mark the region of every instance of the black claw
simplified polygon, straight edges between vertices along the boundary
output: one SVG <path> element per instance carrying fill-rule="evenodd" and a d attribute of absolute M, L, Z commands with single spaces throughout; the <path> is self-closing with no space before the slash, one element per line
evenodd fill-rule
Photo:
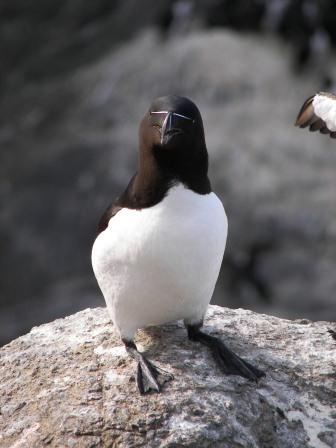
<path fill-rule="evenodd" d="M 204 333 L 199 330 L 199 327 L 188 327 L 188 335 L 191 340 L 198 341 L 210 348 L 216 361 L 225 374 L 238 375 L 252 381 L 256 381 L 266 375 L 263 371 L 255 367 L 235 354 L 219 339 Z"/>
<path fill-rule="evenodd" d="M 331 336 L 335 341 L 336 339 L 336 332 L 334 330 L 330 329 L 328 329 L 328 331 Z"/>
<path fill-rule="evenodd" d="M 133 341 L 124 340 L 125 345 L 128 352 L 132 358 L 138 361 L 137 374 L 137 383 L 140 394 L 143 395 L 151 391 L 160 392 L 164 383 L 173 380 L 173 375 L 166 372 L 153 364 L 142 354 L 138 351 Z"/>
<path fill-rule="evenodd" d="M 160 392 L 160 386 L 154 378 L 149 375 L 145 373 L 140 362 L 138 363 L 137 376 L 137 383 L 140 394 L 143 395 L 150 391 L 151 390 L 155 391 Z"/>
<path fill-rule="evenodd" d="M 137 382 L 139 390 L 142 395 L 147 393 L 151 391 L 161 392 L 162 386 L 167 382 L 173 380 L 173 375 L 172 375 L 157 367 L 149 361 L 141 354 L 142 359 L 138 362 Z"/>
<path fill-rule="evenodd" d="M 248 380 L 255 381 L 264 376 L 265 376 L 265 373 L 259 369 L 255 367 L 248 362 L 238 356 L 224 345 L 220 340 L 216 340 L 211 348 L 214 356 L 217 362 L 226 374 L 239 375 L 248 379 Z"/>
<path fill-rule="evenodd" d="M 155 374 L 153 366 L 143 357 L 138 364 L 138 372 L 137 376 L 138 382 L 138 387 L 141 394 L 145 394 L 151 390 L 158 392 L 161 390 L 160 385 L 157 380 L 157 376 Z"/>

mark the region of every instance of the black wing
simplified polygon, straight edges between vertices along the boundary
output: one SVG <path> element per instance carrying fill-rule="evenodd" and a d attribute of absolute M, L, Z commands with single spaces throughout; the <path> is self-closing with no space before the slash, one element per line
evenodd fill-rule
<path fill-rule="evenodd" d="M 132 186 L 134 182 L 136 175 L 134 175 L 123 194 L 113 203 L 109 205 L 105 211 L 100 219 L 97 230 L 97 235 L 105 230 L 108 226 L 109 221 L 113 217 L 124 207 L 129 208 L 137 208 L 133 203 L 132 198 Z"/>
<path fill-rule="evenodd" d="M 116 203 L 108 206 L 108 207 L 105 211 L 100 219 L 97 230 L 97 235 L 104 231 L 108 226 L 108 224 L 111 218 L 117 214 L 123 207 Z"/>

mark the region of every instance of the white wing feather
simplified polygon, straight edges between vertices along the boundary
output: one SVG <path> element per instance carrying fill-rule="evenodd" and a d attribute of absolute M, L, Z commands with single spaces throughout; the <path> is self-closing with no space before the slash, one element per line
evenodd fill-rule
<path fill-rule="evenodd" d="M 330 131 L 335 132 L 336 130 L 336 98 L 328 95 L 322 94 L 318 94 L 314 96 L 313 102 L 312 102 L 315 114 L 325 122 L 327 127 Z"/>
<path fill-rule="evenodd" d="M 331 138 L 336 138 L 336 96 L 330 93 L 320 92 L 308 98 L 303 105 L 299 113 L 295 125 L 304 128 L 308 126 L 310 131 L 319 131 L 324 134 L 329 134 Z"/>

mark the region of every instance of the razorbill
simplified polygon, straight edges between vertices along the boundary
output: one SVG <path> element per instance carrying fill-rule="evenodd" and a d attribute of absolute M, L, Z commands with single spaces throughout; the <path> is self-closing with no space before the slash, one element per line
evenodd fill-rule
<path fill-rule="evenodd" d="M 325 92 L 320 92 L 308 98 L 304 103 L 297 117 L 295 125 L 304 128 L 308 126 L 310 131 L 315 131 L 319 130 L 320 133 L 325 134 L 329 134 L 331 138 L 336 138 L 336 96 L 333 94 Z"/>
<path fill-rule="evenodd" d="M 265 374 L 237 356 L 218 339 L 201 331 L 204 316 L 217 280 L 225 248 L 227 233 L 227 219 L 222 203 L 212 190 L 208 176 L 208 157 L 201 115 L 195 104 L 187 98 L 176 96 L 166 96 L 154 100 L 140 124 L 139 135 L 138 170 L 119 199 L 106 210 L 99 223 L 98 234 L 92 249 L 92 264 L 97 281 L 105 299 L 109 313 L 129 355 L 138 362 L 137 383 L 141 395 L 151 390 L 160 391 L 163 384 L 174 377 L 155 366 L 137 349 L 133 338 L 137 329 L 152 325 L 158 325 L 183 319 L 190 339 L 208 346 L 225 373 L 240 375 L 254 381 Z"/>

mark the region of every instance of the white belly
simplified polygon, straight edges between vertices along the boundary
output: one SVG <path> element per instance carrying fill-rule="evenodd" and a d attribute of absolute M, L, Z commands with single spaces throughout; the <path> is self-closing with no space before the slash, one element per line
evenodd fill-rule
<path fill-rule="evenodd" d="M 181 319 L 193 322 L 201 320 L 211 299 L 219 271 L 225 247 L 227 232 L 227 221 L 223 205 L 215 194 L 199 195 L 179 185 L 170 189 L 168 195 L 158 204 L 152 207 L 140 210 L 122 209 L 110 220 L 108 228 L 97 237 L 92 250 L 92 263 L 94 272 L 105 299 L 111 317 L 122 337 L 131 339 L 137 329 L 150 325 L 157 325 Z"/>

